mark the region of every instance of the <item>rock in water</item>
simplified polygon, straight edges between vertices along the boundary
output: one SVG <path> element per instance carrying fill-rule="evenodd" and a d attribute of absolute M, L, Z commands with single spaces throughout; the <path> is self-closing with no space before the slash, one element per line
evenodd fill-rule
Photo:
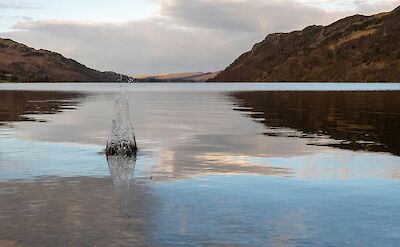
<path fill-rule="evenodd" d="M 127 91 L 126 85 L 122 86 L 116 100 L 115 109 L 115 114 L 112 121 L 112 126 L 110 136 L 107 142 L 106 150 L 106 155 L 113 155 L 132 156 L 136 155 L 137 147 L 134 133 L 132 125 L 130 120 L 129 113 L 129 107 Z"/>

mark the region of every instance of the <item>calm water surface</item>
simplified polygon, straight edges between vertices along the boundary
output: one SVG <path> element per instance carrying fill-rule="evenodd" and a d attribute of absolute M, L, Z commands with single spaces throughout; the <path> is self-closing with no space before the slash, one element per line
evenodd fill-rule
<path fill-rule="evenodd" d="M 106 84 L 0 84 L 0 246 L 400 246 L 400 84 L 133 84 L 129 90 L 131 114 L 140 150 L 136 158 L 111 157 L 107 161 L 103 151 L 109 132 L 118 85 Z"/>

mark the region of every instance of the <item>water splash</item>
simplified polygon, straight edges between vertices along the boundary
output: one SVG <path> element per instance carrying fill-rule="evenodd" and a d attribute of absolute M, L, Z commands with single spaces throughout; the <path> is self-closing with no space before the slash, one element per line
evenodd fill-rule
<path fill-rule="evenodd" d="M 107 142 L 106 150 L 106 155 L 112 155 L 133 156 L 136 154 L 137 148 L 136 141 L 132 125 L 129 114 L 129 106 L 127 90 L 129 83 L 125 83 L 120 86 L 120 90 L 116 100 L 115 107 L 115 114 L 112 121 L 112 125 L 111 132 L 109 138 Z"/>

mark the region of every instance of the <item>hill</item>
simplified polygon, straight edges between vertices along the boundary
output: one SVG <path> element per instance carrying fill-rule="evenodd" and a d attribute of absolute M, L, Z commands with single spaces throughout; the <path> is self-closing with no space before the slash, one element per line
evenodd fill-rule
<path fill-rule="evenodd" d="M 277 33 L 268 35 L 265 40 L 255 45 L 252 50 L 242 55 L 224 71 L 209 81 L 247 82 L 251 81 L 266 82 L 400 82 L 400 6 L 395 11 L 369 16 L 357 15 L 345 18 L 327 26 L 310 26 L 302 30 L 289 33 Z"/>
<path fill-rule="evenodd" d="M 113 72 L 102 72 L 88 68 L 74 60 L 66 58 L 60 54 L 45 50 L 37 50 L 16 42 L 9 39 L 0 39 L 0 81 L 27 82 L 114 82 L 120 80 L 121 75 Z M 123 81 L 128 81 L 128 76 L 122 76 Z"/>
<path fill-rule="evenodd" d="M 204 82 L 211 79 L 215 77 L 219 72 L 210 72 L 206 73 L 202 72 L 188 72 L 186 73 L 175 73 L 167 74 L 145 75 L 138 75 L 132 76 L 132 77 L 140 82 Z"/>

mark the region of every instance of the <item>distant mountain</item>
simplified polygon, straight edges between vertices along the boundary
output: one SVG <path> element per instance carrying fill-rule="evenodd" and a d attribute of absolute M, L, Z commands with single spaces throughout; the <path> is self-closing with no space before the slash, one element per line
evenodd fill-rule
<path fill-rule="evenodd" d="M 176 73 L 166 74 L 148 75 L 139 75 L 131 76 L 135 79 L 141 82 L 204 82 L 213 78 L 220 73 L 219 71 L 217 72 L 210 72 L 206 73 L 202 72 L 198 72 Z"/>
<path fill-rule="evenodd" d="M 224 71 L 209 81 L 222 81 L 241 82 L 245 81 L 284 82 L 388 82 L 400 82 L 400 6 L 395 11 L 369 16 L 355 15 L 336 22 L 328 26 L 310 26 L 301 31 L 296 31 L 289 33 L 277 33 L 268 35 L 264 41 L 255 45 L 252 50 L 242 55 Z"/>
<path fill-rule="evenodd" d="M 37 50 L 16 42 L 9 39 L 0 39 L 0 81 L 31 82 L 111 82 L 120 81 L 121 75 L 113 72 L 102 72 L 88 68 L 74 60 L 68 59 L 57 53 L 45 50 Z M 129 77 L 125 76 L 122 76 L 122 81 L 127 81 Z"/>

